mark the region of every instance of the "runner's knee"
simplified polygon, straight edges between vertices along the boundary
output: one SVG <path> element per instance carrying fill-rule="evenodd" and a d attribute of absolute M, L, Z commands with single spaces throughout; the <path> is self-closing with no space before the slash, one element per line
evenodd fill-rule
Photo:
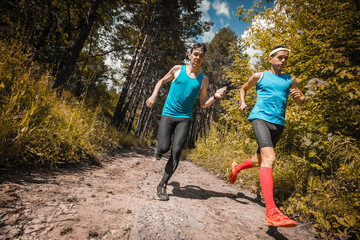
<path fill-rule="evenodd" d="M 170 144 L 168 144 L 162 143 L 162 144 L 158 142 L 156 148 L 157 146 L 157 150 L 158 152 L 163 154 L 164 153 L 168 152 L 170 148 Z"/>
<path fill-rule="evenodd" d="M 265 147 L 267 148 L 262 148 L 260 149 L 261 155 L 261 164 L 259 164 L 263 167 L 272 167 L 274 164 L 276 159 L 274 149 L 270 147 Z"/>

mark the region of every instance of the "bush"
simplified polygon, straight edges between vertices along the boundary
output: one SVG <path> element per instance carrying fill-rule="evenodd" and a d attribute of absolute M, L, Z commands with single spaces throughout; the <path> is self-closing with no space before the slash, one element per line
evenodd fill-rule
<path fill-rule="evenodd" d="M 35 64 L 31 58 L 31 53 L 21 51 L 21 45 L 11 45 L 0 42 L 0 127 L 0 165 L 9 167 L 23 165 L 43 165 L 52 166 L 65 163 L 73 163 L 88 160 L 94 160 L 103 149 L 113 148 L 124 145 L 141 144 L 138 140 L 126 134 L 119 133 L 112 127 L 108 126 L 99 112 L 101 107 L 88 108 L 67 92 L 63 92 L 62 97 L 57 97 L 55 91 L 50 88 L 52 84 L 52 76 L 48 73 L 39 73 Z"/>
<path fill-rule="evenodd" d="M 217 174 L 220 174 L 224 179 L 228 179 L 230 172 L 229 168 L 233 161 L 240 163 L 253 156 L 257 148 L 256 142 L 248 137 L 243 132 L 232 129 L 226 129 L 226 127 L 222 127 L 213 123 L 207 136 L 199 139 L 196 143 L 196 148 L 192 150 L 189 156 L 190 159 L 199 165 L 203 166 Z M 249 171 L 245 171 L 240 175 L 238 177 L 237 182 L 244 186 L 252 186 L 248 183 L 256 184 L 257 182 L 258 170 L 251 170 Z"/>

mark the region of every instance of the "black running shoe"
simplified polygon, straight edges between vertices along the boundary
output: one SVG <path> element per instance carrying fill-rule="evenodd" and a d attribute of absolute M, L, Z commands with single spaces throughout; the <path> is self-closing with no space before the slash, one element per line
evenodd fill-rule
<path fill-rule="evenodd" d="M 156 160 L 160 160 L 162 158 L 162 154 L 158 152 L 157 151 L 156 149 L 155 152 L 155 156 Z"/>
<path fill-rule="evenodd" d="M 157 188 L 157 194 L 161 201 L 168 201 L 169 199 L 169 197 L 167 193 L 166 192 L 166 184 L 162 185 L 159 185 Z"/>

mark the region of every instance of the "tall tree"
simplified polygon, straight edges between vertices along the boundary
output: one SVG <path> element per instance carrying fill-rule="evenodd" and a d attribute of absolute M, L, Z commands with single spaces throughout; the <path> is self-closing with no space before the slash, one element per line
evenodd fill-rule
<path fill-rule="evenodd" d="M 38 0 L 31 1 L 23 0 L 11 1 L 5 0 L 0 2 L 0 38 L 6 40 L 10 41 L 14 39 L 23 42 L 26 49 L 34 52 L 34 61 L 38 63 L 37 66 L 43 69 L 52 69 L 55 75 L 59 69 L 57 80 L 53 86 L 56 87 L 61 85 L 68 80 L 71 74 L 77 75 L 73 82 L 70 82 L 69 87 L 72 88 L 82 81 L 86 77 L 82 75 L 85 71 L 88 64 L 101 66 L 103 74 L 109 71 L 102 64 L 104 60 L 103 40 L 107 34 L 113 21 L 112 16 L 116 13 L 121 2 L 117 0 L 95 1 L 89 2 L 81 0 L 68 1 L 50 0 L 45 2 Z M 97 74 L 93 74 L 92 78 L 100 76 Z M 81 66 L 77 66 L 80 62 Z"/>
<path fill-rule="evenodd" d="M 77 27 L 80 29 L 78 34 L 75 38 L 71 43 L 66 53 L 66 57 L 62 63 L 60 64 L 60 68 L 55 81 L 53 88 L 64 86 L 67 81 L 71 75 L 75 66 L 81 51 L 83 49 L 85 42 L 89 36 L 92 27 L 97 16 L 97 10 L 102 1 L 103 0 L 92 0 L 87 12 L 86 16 L 84 18 L 81 22 L 81 25 Z"/>

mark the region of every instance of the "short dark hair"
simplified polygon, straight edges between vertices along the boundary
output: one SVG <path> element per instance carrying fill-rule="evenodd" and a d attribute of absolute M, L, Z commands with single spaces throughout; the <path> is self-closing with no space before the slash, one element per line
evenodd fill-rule
<path fill-rule="evenodd" d="M 288 50 L 288 46 L 284 45 L 278 45 L 274 46 L 271 50 L 270 53 L 274 50 L 280 48 L 287 48 Z M 270 56 L 271 57 L 272 57 L 277 53 L 275 53 Z"/>
<path fill-rule="evenodd" d="M 206 53 L 207 49 L 205 44 L 203 43 L 202 43 L 197 42 L 193 44 L 191 49 L 190 52 L 191 53 L 192 53 L 194 49 L 198 49 L 199 48 L 203 50 L 204 54 Z"/>

